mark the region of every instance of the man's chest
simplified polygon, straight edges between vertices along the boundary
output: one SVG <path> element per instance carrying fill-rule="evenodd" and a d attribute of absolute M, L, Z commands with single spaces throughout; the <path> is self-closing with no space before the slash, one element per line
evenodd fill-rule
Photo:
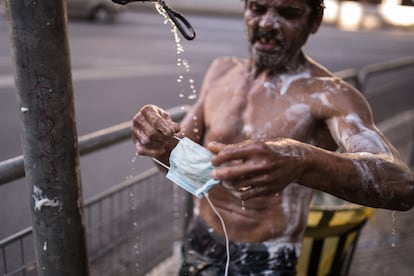
<path fill-rule="evenodd" d="M 275 93 L 270 93 L 264 89 L 259 91 L 251 93 L 243 93 L 219 96 L 206 101 L 205 114 L 208 138 L 226 143 L 230 143 L 239 142 L 246 139 L 270 139 L 279 137 L 283 137 L 295 139 L 302 141 L 308 141 L 311 137 L 315 127 L 317 120 L 313 115 L 311 104 L 304 101 L 295 96 L 283 95 Z"/>

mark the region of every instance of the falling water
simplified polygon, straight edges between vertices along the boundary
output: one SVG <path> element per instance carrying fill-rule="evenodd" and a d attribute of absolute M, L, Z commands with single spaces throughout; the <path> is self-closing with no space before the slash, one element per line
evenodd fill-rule
<path fill-rule="evenodd" d="M 138 202 L 132 189 L 133 188 L 130 188 L 129 193 L 130 204 L 132 213 L 132 216 L 133 232 L 137 234 L 134 237 L 134 239 L 133 248 L 136 259 L 137 260 L 139 260 L 140 249 L 139 240 L 140 242 L 139 231 L 139 226 L 137 217 L 136 212 Z M 133 177 L 135 168 L 135 166 L 132 166 L 132 170 L 131 175 L 126 177 L 127 182 L 128 181 L 132 181 Z M 139 274 L 140 276 L 140 262 L 138 261 L 135 264 L 135 270 L 138 276 Z M 138 158 L 139 157 L 137 153 L 135 153 L 135 154 L 131 161 L 133 165 L 137 160 Z"/>
<path fill-rule="evenodd" d="M 179 67 L 183 66 L 186 73 L 190 73 L 190 66 L 187 60 L 180 57 L 180 56 L 184 51 L 184 49 L 180 41 L 181 41 L 178 35 L 177 29 L 173 22 L 169 19 L 167 15 L 159 3 L 155 3 L 156 10 L 165 18 L 164 24 L 169 23 L 171 24 L 171 31 L 174 35 L 177 51 L 177 66 Z M 225 236 L 226 242 L 226 251 L 227 259 L 225 269 L 225 276 L 228 276 L 230 258 L 229 245 L 229 241 L 225 225 L 223 220 L 221 216 L 216 209 L 213 204 L 210 200 L 207 193 L 205 197 L 214 211 L 218 217 L 222 225 Z M 190 100 L 195 100 L 197 97 L 196 91 L 193 79 L 189 78 L 188 82 L 191 92 L 186 98 Z M 197 123 L 197 117 L 193 117 L 194 125 L 193 132 L 198 135 L 199 131 Z M 181 85 L 183 81 L 184 78 L 181 74 L 177 79 L 177 83 Z M 185 98 L 184 90 L 181 86 L 181 91 L 179 95 L 180 98 Z M 174 193 L 176 197 L 176 189 Z"/>
<path fill-rule="evenodd" d="M 188 61 L 181 56 L 184 50 L 176 27 L 158 2 L 155 5 L 157 12 L 165 18 L 164 24 L 170 23 L 171 27 L 171 31 L 173 34 L 176 45 L 177 63 L 177 67 L 183 67 L 185 75 L 190 73 L 190 66 Z M 136 259 L 135 268 L 137 275 L 141 275 L 140 258 L 140 245 L 141 247 L 139 234 L 140 226 L 138 222 L 140 220 L 136 218 L 136 212 L 138 201 L 133 191 L 130 191 L 129 197 L 133 220 L 133 231 L 136 233 L 133 245 L 134 254 L 136 255 Z M 180 220 L 181 212 L 180 207 L 183 200 L 182 195 L 177 186 L 173 185 L 173 203 L 174 229 L 176 231 L 182 227 Z M 183 74 L 178 76 L 177 81 L 180 87 L 179 98 L 186 98 L 184 86 L 186 79 Z M 193 78 L 188 78 L 188 84 L 191 91 L 187 97 L 188 100 L 195 100 L 197 97 Z M 132 163 L 135 163 L 138 157 L 138 153 L 132 158 Z M 127 180 L 132 180 L 133 176 L 127 176 Z M 198 128 L 193 131 L 198 133 Z"/>
<path fill-rule="evenodd" d="M 395 211 L 392 211 L 391 216 L 392 214 L 392 227 L 391 236 L 392 234 L 391 239 L 391 247 L 396 247 L 396 238 L 395 221 L 396 221 L 395 216 Z"/>
<path fill-rule="evenodd" d="M 164 24 L 171 24 L 171 31 L 173 34 L 176 45 L 177 63 L 176 63 L 178 67 L 183 67 L 186 74 L 190 73 L 190 67 L 189 62 L 185 59 L 181 57 L 182 53 L 184 52 L 184 48 L 181 43 L 181 40 L 178 33 L 178 29 L 172 21 L 168 16 L 165 11 L 160 4 L 156 1 L 155 6 L 158 13 L 163 16 L 165 20 Z M 195 100 L 197 97 L 196 91 L 193 79 L 188 78 L 188 84 L 191 91 L 187 98 L 187 99 L 191 100 Z M 184 77 L 181 75 L 177 78 L 177 82 L 180 86 L 180 90 L 179 97 L 184 99 L 185 95 L 185 90 L 183 86 Z"/>

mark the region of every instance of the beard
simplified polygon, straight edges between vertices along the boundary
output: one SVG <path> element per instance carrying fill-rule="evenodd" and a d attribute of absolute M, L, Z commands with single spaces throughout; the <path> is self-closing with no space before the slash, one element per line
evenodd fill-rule
<path fill-rule="evenodd" d="M 284 52 L 285 51 L 271 52 L 265 52 L 258 50 L 251 46 L 250 49 L 251 56 L 253 60 L 257 67 L 265 69 L 267 68 L 270 69 L 274 68 L 275 70 L 284 68 L 288 65 L 289 57 L 288 53 Z"/>
<path fill-rule="evenodd" d="M 260 29 L 251 37 L 249 47 L 249 52 L 252 60 L 259 69 L 264 69 L 277 70 L 285 68 L 287 66 L 291 56 L 286 46 L 283 38 L 280 33 L 274 30 L 266 31 Z M 254 47 L 255 42 L 261 39 L 263 38 L 269 41 L 275 41 L 276 47 L 274 50 L 266 51 L 262 51 Z"/>
<path fill-rule="evenodd" d="M 281 51 L 269 52 L 261 51 L 250 45 L 249 47 L 250 59 L 252 63 L 256 68 L 256 74 L 257 74 L 263 71 L 267 71 L 271 74 L 276 74 L 282 72 L 289 71 L 292 66 L 291 62 L 292 56 L 288 51 Z"/>

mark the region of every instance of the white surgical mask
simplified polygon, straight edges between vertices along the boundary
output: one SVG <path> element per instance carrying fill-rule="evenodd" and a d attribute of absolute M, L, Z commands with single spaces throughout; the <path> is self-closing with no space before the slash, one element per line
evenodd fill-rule
<path fill-rule="evenodd" d="M 169 160 L 170 166 L 166 177 L 187 191 L 199 198 L 204 197 L 208 190 L 221 181 L 219 181 L 211 178 L 210 173 L 214 168 L 211 163 L 212 153 L 207 149 L 192 141 L 190 138 L 183 137 L 171 152 Z"/>
<path fill-rule="evenodd" d="M 210 173 L 214 168 L 211 163 L 212 154 L 210 151 L 188 138 L 185 137 L 181 139 L 177 138 L 180 141 L 172 151 L 169 158 L 170 168 L 156 159 L 153 160 L 168 169 L 166 177 L 187 191 L 199 198 L 205 197 L 213 210 L 218 217 L 222 225 L 226 241 L 226 248 L 227 258 L 224 276 L 228 276 L 230 257 L 229 240 L 225 224 L 223 219 L 209 198 L 208 194 L 208 190 L 221 181 L 219 181 L 211 178 Z"/>

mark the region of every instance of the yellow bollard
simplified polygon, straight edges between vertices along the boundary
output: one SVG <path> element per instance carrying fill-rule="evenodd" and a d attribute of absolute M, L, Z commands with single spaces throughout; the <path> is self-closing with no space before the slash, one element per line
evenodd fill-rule
<path fill-rule="evenodd" d="M 374 209 L 361 206 L 345 202 L 326 194 L 318 193 L 314 198 L 308 217 L 308 224 L 305 233 L 303 242 L 301 255 L 299 258 L 297 266 L 298 276 L 343 276 L 347 275 L 361 230 L 365 224 L 368 218 L 372 217 L 374 213 Z M 325 204 L 328 200 L 330 204 Z"/>

